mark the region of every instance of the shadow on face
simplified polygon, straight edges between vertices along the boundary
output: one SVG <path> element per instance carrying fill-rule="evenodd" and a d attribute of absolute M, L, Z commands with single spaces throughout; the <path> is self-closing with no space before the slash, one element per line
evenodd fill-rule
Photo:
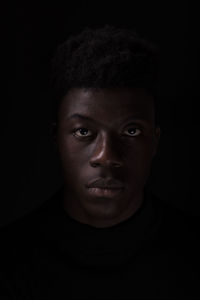
<path fill-rule="evenodd" d="M 150 173 L 151 166 L 153 158 L 156 154 L 160 133 L 160 128 L 155 126 L 155 117 L 154 98 L 141 89 L 137 88 L 91 89 L 75 88 L 70 90 L 62 100 L 58 114 L 58 123 L 55 127 L 54 136 L 62 169 L 65 182 L 65 193 L 64 206 L 67 213 L 80 222 L 89 224 L 98 227 L 102 227 L 111 226 L 118 223 L 134 214 L 142 203 L 144 188 Z M 98 181 L 99 187 L 95 186 L 90 188 L 87 186 L 94 180 Z M 123 189 L 114 189 L 114 183 L 123 185 Z"/>

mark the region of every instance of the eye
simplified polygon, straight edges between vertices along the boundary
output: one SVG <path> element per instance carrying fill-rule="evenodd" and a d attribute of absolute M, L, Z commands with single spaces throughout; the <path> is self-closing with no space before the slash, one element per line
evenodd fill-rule
<path fill-rule="evenodd" d="M 76 129 L 73 131 L 73 135 L 79 137 L 85 137 L 83 136 L 87 137 L 91 137 L 91 135 L 88 135 L 88 131 L 90 131 L 86 128 L 82 128 L 84 127 Z M 77 134 L 78 131 L 79 134 Z"/>
<path fill-rule="evenodd" d="M 125 131 L 128 131 L 130 135 L 128 136 L 133 136 L 133 137 L 137 136 L 141 134 L 141 130 L 138 128 L 134 127 L 130 127 Z"/>

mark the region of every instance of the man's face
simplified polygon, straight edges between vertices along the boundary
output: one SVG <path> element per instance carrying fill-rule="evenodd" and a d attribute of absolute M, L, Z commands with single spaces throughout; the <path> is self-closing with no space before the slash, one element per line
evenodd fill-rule
<path fill-rule="evenodd" d="M 65 197 L 64 204 L 65 208 L 71 216 L 80 221 L 86 223 L 99 227 L 111 226 L 133 214 L 142 203 L 144 187 L 148 178 L 150 173 L 151 163 L 156 151 L 160 134 L 160 129 L 155 127 L 155 115 L 153 98 L 150 97 L 144 90 L 120 88 L 110 89 L 102 89 L 98 91 L 94 89 L 84 89 L 71 89 L 63 99 L 59 111 L 59 118 L 57 126 L 57 146 L 65 181 Z M 105 183 L 111 184 L 112 179 L 118 182 L 122 184 L 124 188 L 102 190 L 98 188 L 88 188 L 89 183 L 96 179 L 111 179 L 111 180 Z"/>

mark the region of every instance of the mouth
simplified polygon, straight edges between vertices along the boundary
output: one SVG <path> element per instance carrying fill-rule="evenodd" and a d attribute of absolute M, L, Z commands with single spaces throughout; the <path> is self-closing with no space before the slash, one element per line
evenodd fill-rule
<path fill-rule="evenodd" d="M 93 187 L 89 188 L 88 187 L 89 194 L 94 197 L 99 197 L 110 198 L 114 198 L 119 197 L 122 193 L 124 189 L 125 188 L 108 188 L 110 187 L 106 188 Z"/>
<path fill-rule="evenodd" d="M 120 196 L 125 188 L 123 183 L 120 181 L 116 179 L 109 177 L 105 178 L 97 178 L 93 180 L 86 185 L 86 187 L 89 193 L 92 197 L 112 198 L 116 198 Z"/>
<path fill-rule="evenodd" d="M 98 178 L 90 182 L 85 186 L 88 188 L 92 188 L 109 189 L 119 189 L 124 188 L 124 184 L 118 180 L 111 178 Z"/>

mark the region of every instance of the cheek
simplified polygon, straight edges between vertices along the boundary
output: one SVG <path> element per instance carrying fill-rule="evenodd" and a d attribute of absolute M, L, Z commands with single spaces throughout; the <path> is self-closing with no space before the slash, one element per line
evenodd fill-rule
<path fill-rule="evenodd" d="M 63 168 L 69 171 L 70 168 L 71 171 L 77 172 L 82 168 L 84 168 L 86 162 L 87 164 L 89 157 L 89 152 L 87 147 L 83 147 L 83 145 L 75 143 L 74 142 L 70 137 L 69 139 L 62 137 L 61 136 L 58 142 L 58 152 Z"/>
<path fill-rule="evenodd" d="M 73 171 L 76 176 L 80 176 L 80 173 L 86 171 L 89 166 L 89 162 L 93 152 L 95 148 L 95 144 L 86 145 L 83 141 L 78 143 L 72 138 L 67 138 L 61 135 L 58 142 L 59 154 L 61 163 L 66 172 L 70 173 L 71 176 Z M 139 143 L 127 143 L 129 142 L 124 143 L 118 147 L 119 151 L 118 153 L 121 157 L 124 164 L 124 169 L 126 169 L 127 173 L 136 174 L 140 177 L 144 173 L 148 171 L 150 167 L 152 159 L 152 152 L 151 141 L 147 140 Z"/>
<path fill-rule="evenodd" d="M 129 174 L 130 174 L 139 180 L 139 178 L 146 178 L 148 175 L 151 167 L 152 159 L 152 149 L 149 143 L 144 143 L 146 144 L 137 145 L 137 147 L 133 147 L 126 153 L 128 154 L 124 156 L 125 160 L 126 169 L 127 169 Z"/>
<path fill-rule="evenodd" d="M 152 147 L 152 141 L 148 139 L 147 140 L 143 140 L 136 143 L 137 142 L 127 143 L 126 142 L 125 147 L 123 147 L 123 156 L 128 162 L 128 159 L 130 164 L 130 160 L 137 164 L 138 163 L 146 163 L 150 160 L 152 159 L 153 148 Z"/>

